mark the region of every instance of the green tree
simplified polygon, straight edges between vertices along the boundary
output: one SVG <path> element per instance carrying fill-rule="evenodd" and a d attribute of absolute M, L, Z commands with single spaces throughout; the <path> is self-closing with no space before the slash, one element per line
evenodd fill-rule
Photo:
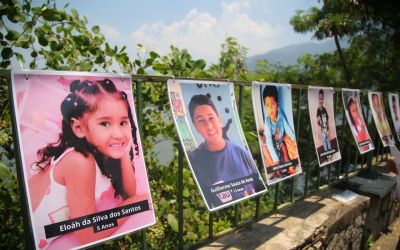
<path fill-rule="evenodd" d="M 335 0 L 331 1 L 323 0 L 323 4 L 321 8 L 313 7 L 306 11 L 302 10 L 298 10 L 290 22 L 296 32 L 304 33 L 307 32 L 314 32 L 314 37 L 320 40 L 333 37 L 337 48 L 337 52 L 341 65 L 344 77 L 344 82 L 356 87 L 363 86 L 368 87 L 372 86 L 389 87 L 394 85 L 399 77 L 399 62 L 400 50 L 398 46 L 400 39 L 400 17 L 399 19 L 400 8 L 396 0 L 371 1 Z M 342 38 L 347 38 L 350 42 L 350 47 L 344 51 L 341 47 L 339 41 Z M 330 67 L 337 65 L 332 59 L 329 59 Z"/>
<path fill-rule="evenodd" d="M 248 49 L 244 47 L 239 44 L 236 38 L 232 37 L 227 37 L 225 41 L 221 46 L 221 50 L 219 59 L 218 64 L 211 65 L 208 71 L 211 76 L 215 78 L 222 79 L 229 79 L 238 80 L 245 77 L 246 72 L 247 74 L 246 59 Z"/>
<path fill-rule="evenodd" d="M 153 65 L 153 69 L 164 75 L 179 77 L 195 77 L 202 78 L 207 76 L 205 71 L 206 63 L 203 59 L 193 60 L 191 56 L 185 48 L 181 50 L 175 46 L 171 45 L 170 47 L 171 51 L 170 53 L 162 57 L 159 62 Z"/>
<path fill-rule="evenodd" d="M 336 55 L 328 53 L 317 55 L 305 54 L 299 56 L 296 65 L 291 65 L 285 66 L 281 64 L 272 64 L 265 60 L 261 60 L 257 62 L 257 67 L 254 73 L 254 77 L 263 81 L 297 84 L 310 85 L 317 85 L 338 86 L 342 84 L 342 78 L 339 70 L 340 66 L 340 62 L 338 60 Z"/>
<path fill-rule="evenodd" d="M 306 11 L 302 10 L 296 11 L 296 15 L 291 18 L 290 23 L 293 27 L 295 31 L 301 33 L 314 32 L 314 37 L 319 40 L 321 40 L 333 37 L 336 45 L 338 55 L 342 64 L 344 75 L 347 83 L 351 83 L 351 75 L 348 69 L 343 50 L 340 44 L 340 39 L 344 38 L 345 36 L 350 35 L 354 32 L 354 23 L 351 10 L 353 5 L 351 0 L 346 0 L 344 1 L 323 1 L 323 5 L 320 9 L 316 7 L 312 7 Z"/>
<path fill-rule="evenodd" d="M 57 9 L 55 2 L 38 6 L 33 6 L 31 0 L 21 2 L 16 0 L 2 0 L 0 10 L 1 19 L 0 26 L 0 45 L 2 59 L 0 66 L 3 68 L 10 66 L 11 60 L 14 56 L 23 63 L 27 60 L 30 69 L 45 68 L 64 70 L 70 70 L 95 71 L 99 68 L 109 71 L 114 63 L 120 66 L 123 71 L 130 73 L 135 65 L 129 59 L 124 47 L 120 49 L 116 46 L 112 47 L 105 39 L 97 25 L 89 29 L 87 26 L 88 21 L 86 17 L 80 17 L 77 11 L 72 8 L 70 14 L 66 10 L 67 5 Z M 31 54 L 27 55 L 28 50 Z"/>

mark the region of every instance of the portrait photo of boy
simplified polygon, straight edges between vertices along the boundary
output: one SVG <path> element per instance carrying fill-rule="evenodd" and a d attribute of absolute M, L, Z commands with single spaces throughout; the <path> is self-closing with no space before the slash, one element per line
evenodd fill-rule
<path fill-rule="evenodd" d="M 247 198 L 252 197 L 266 191 L 265 185 L 245 141 L 237 115 L 232 92 L 233 87 L 226 83 L 174 80 L 170 80 L 168 84 L 169 95 L 175 97 L 179 96 L 184 108 L 186 128 L 177 125 L 178 132 L 194 176 L 208 209 L 212 211 L 222 208 Z M 191 132 L 194 147 L 187 147 L 188 143 L 183 143 L 182 132 L 187 129 Z M 178 124 L 176 110 L 172 107 L 176 125 Z"/>
<path fill-rule="evenodd" d="M 314 142 L 317 154 L 319 165 L 323 166 L 341 159 L 338 141 L 337 142 L 336 128 L 333 108 L 333 89 L 329 88 L 309 86 L 308 91 L 308 103 L 310 119 Z"/>
<path fill-rule="evenodd" d="M 256 117 L 256 121 L 259 138 L 260 149 L 262 153 L 263 162 L 267 175 L 267 184 L 271 184 L 286 179 L 302 172 L 301 168 L 294 129 L 292 109 L 291 86 L 287 84 L 261 83 L 253 82 L 252 86 L 253 92 L 253 104 Z"/>

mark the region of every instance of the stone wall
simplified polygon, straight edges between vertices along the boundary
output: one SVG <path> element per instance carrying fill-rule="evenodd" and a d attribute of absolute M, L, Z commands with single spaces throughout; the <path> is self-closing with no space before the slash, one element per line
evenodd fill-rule
<path fill-rule="evenodd" d="M 370 205 L 362 210 L 357 216 L 356 211 L 348 211 L 351 213 L 336 221 L 328 220 L 324 225 L 316 229 L 312 236 L 309 238 L 307 243 L 296 247 L 296 249 L 325 249 L 329 250 L 338 249 L 363 249 L 365 243 L 370 236 L 374 240 L 375 240 L 388 229 L 388 228 L 400 214 L 400 201 L 394 197 L 396 190 L 392 190 L 383 197 L 373 196 L 370 197 Z"/>
<path fill-rule="evenodd" d="M 381 199 L 360 195 L 352 201 L 348 202 L 340 202 L 332 198 L 332 194 L 337 194 L 343 192 L 342 190 L 331 188 L 329 189 L 317 192 L 304 200 L 298 201 L 291 206 L 283 208 L 276 213 L 249 226 L 242 228 L 237 231 L 223 237 L 203 248 L 204 249 L 272 249 L 276 250 L 285 249 L 303 249 L 307 250 L 318 249 L 347 249 L 363 249 L 365 241 L 369 235 L 376 233 L 378 237 L 399 216 L 400 208 L 400 202 L 394 198 L 394 193 L 392 190 Z"/>
<path fill-rule="evenodd" d="M 346 203 L 338 201 L 332 198 L 332 194 L 337 194 L 344 191 L 332 188 L 326 190 L 320 191 L 305 199 L 297 202 L 291 206 L 282 209 L 276 213 L 248 227 L 243 228 L 208 245 L 203 249 L 273 249 L 275 250 L 284 249 L 359 249 L 362 244 L 362 237 L 370 199 L 365 196 L 359 196 L 354 200 Z"/>
<path fill-rule="evenodd" d="M 296 249 L 304 249 L 308 250 L 321 249 L 334 250 L 339 249 L 362 249 L 363 242 L 362 241 L 362 237 L 365 226 L 365 222 L 367 211 L 365 208 L 360 214 L 353 219 L 349 218 L 341 222 L 337 222 L 341 225 L 332 225 L 336 231 L 329 230 L 328 225 L 324 225 L 316 229 L 314 235 L 309 239 L 311 240 L 307 244 L 296 247 Z M 350 221 L 346 220 L 350 219 Z"/>
<path fill-rule="evenodd" d="M 332 214 L 329 219 L 325 221 L 322 225 L 315 230 L 313 234 L 305 243 L 294 248 L 296 249 L 305 249 L 309 250 L 314 249 L 325 249 L 329 250 L 338 249 L 362 249 L 363 241 L 363 233 L 365 229 L 365 225 L 367 214 L 370 208 L 364 203 L 360 203 L 359 205 L 347 207 L 343 204 L 342 208 L 337 209 L 338 214 L 336 216 Z"/>
<path fill-rule="evenodd" d="M 346 227 L 339 231 L 335 233 L 328 238 L 326 242 L 326 250 L 335 249 L 362 249 L 363 242 L 362 241 L 362 235 L 364 230 L 367 211 L 365 210 L 360 214 L 353 220 Z"/>

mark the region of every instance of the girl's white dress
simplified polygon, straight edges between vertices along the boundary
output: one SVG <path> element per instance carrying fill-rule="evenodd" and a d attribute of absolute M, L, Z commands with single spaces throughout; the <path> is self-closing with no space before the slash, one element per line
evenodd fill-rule
<path fill-rule="evenodd" d="M 42 200 L 33 214 L 34 218 L 34 226 L 36 230 L 35 235 L 35 243 L 37 249 L 46 249 L 52 241 L 56 239 L 58 236 L 46 239 L 44 226 L 70 219 L 69 216 L 69 212 L 67 200 L 67 192 L 66 187 L 56 182 L 54 178 L 54 170 L 57 166 L 58 162 L 62 160 L 66 155 L 75 148 L 68 148 L 58 159 L 54 160 L 54 158 L 51 160 L 49 178 L 50 176 L 50 184 L 48 189 Z M 101 195 L 111 187 L 110 179 L 103 175 L 96 162 L 96 176 L 95 193 L 96 207 L 101 199 Z"/>

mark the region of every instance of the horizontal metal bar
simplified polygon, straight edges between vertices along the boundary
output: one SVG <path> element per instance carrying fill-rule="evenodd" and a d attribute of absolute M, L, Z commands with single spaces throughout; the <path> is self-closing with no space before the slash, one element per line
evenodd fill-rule
<path fill-rule="evenodd" d="M 165 82 L 171 79 L 178 79 L 200 81 L 222 82 L 231 82 L 238 85 L 251 86 L 253 81 L 237 80 L 226 79 L 206 78 L 202 78 L 180 77 L 171 76 L 153 75 L 138 75 L 132 74 L 131 76 L 133 81 L 152 82 Z M 308 85 L 298 84 L 291 84 L 293 88 L 302 89 L 308 89 Z M 334 90 L 339 91 L 342 89 L 340 88 L 334 88 Z"/>
<path fill-rule="evenodd" d="M 131 77 L 133 81 L 153 82 L 165 82 L 170 79 L 175 79 L 194 80 L 205 81 L 232 82 L 235 84 L 240 85 L 251 86 L 251 85 L 253 81 L 239 80 L 228 79 L 204 78 L 179 77 L 172 76 L 154 75 L 131 74 Z M 291 84 L 293 88 L 302 89 L 308 89 L 309 85 L 301 84 L 293 84 L 294 83 Z M 12 70 L 6 69 L 0 69 L 0 76 L 6 76 Z M 396 90 L 396 88 L 394 85 L 391 89 L 391 86 L 387 86 L 384 90 Z M 343 89 L 339 87 L 334 87 L 332 88 L 336 91 L 340 91 Z M 360 89 L 360 92 L 364 93 L 368 93 L 369 90 Z"/>

